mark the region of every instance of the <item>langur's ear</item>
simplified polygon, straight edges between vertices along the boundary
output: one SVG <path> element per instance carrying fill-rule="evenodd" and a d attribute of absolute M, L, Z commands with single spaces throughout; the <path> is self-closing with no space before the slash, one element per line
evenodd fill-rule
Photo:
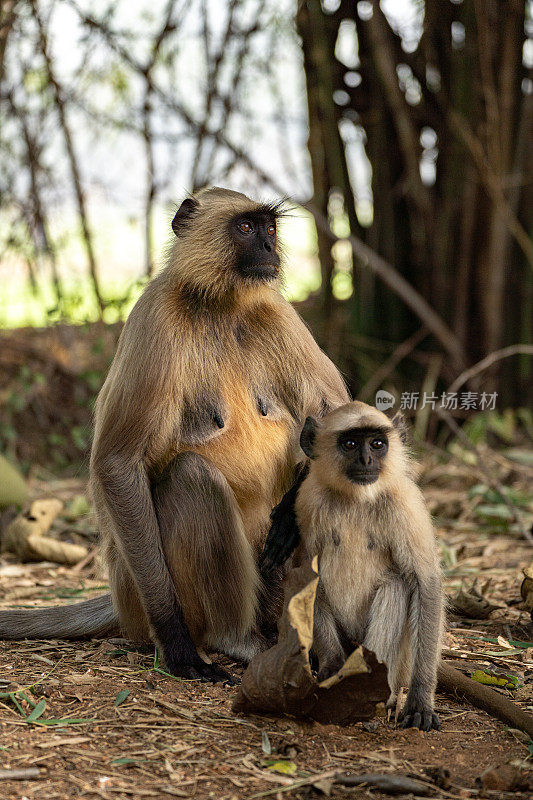
<path fill-rule="evenodd" d="M 192 198 L 186 198 L 181 204 L 172 221 L 172 228 L 176 236 L 179 237 L 187 225 L 191 217 L 199 207 L 199 204 L 197 200 L 191 197 Z"/>
<path fill-rule="evenodd" d="M 307 417 L 302 431 L 300 437 L 300 445 L 305 454 L 311 459 L 315 458 L 314 449 L 316 432 L 318 427 L 318 422 L 311 416 Z"/>
<path fill-rule="evenodd" d="M 406 444 L 407 438 L 407 426 L 404 415 L 399 411 L 391 418 L 392 424 L 396 430 L 402 442 Z"/>

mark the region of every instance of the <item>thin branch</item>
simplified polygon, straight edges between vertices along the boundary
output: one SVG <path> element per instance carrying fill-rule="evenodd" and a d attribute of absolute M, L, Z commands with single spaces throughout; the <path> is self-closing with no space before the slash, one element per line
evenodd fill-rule
<path fill-rule="evenodd" d="M 142 110 L 142 135 L 144 143 L 146 166 L 145 212 L 144 216 L 145 234 L 145 272 L 147 276 L 152 275 L 153 270 L 152 247 L 152 228 L 153 206 L 157 189 L 155 181 L 155 172 L 153 138 L 153 132 L 151 123 L 152 101 L 153 90 L 150 76 L 157 63 L 161 48 L 166 38 L 175 31 L 176 26 L 172 21 L 176 0 L 168 0 L 162 24 L 158 33 L 155 37 L 151 50 L 150 56 L 144 68 L 144 75 L 145 83 Z"/>
<path fill-rule="evenodd" d="M 419 138 L 415 127 L 412 122 L 405 99 L 399 87 L 395 63 L 391 57 L 387 34 L 388 23 L 381 9 L 378 0 L 373 1 L 373 13 L 366 23 L 374 60 L 384 93 L 391 111 L 392 119 L 397 132 L 399 146 L 408 175 L 408 192 L 427 228 L 429 224 L 429 218 L 431 206 L 429 194 L 421 179 L 418 155 L 420 149 Z"/>
<path fill-rule="evenodd" d="M 6 96 L 14 116 L 19 121 L 22 131 L 23 139 L 25 144 L 30 178 L 31 196 L 31 212 L 24 214 L 24 220 L 34 244 L 36 255 L 43 250 L 49 261 L 58 309 L 62 308 L 62 294 L 60 278 L 58 273 L 55 249 L 52 244 L 49 232 L 44 203 L 42 202 L 39 175 L 41 170 L 40 155 L 40 148 L 30 132 L 26 115 L 26 110 L 19 107 L 14 100 L 13 93 L 9 92 Z M 28 266 L 30 269 L 30 263 L 28 259 Z"/>
<path fill-rule="evenodd" d="M 211 115 L 214 101 L 217 95 L 219 73 L 223 60 L 233 29 L 234 19 L 237 6 L 237 0 L 231 0 L 229 5 L 227 23 L 220 47 L 213 59 L 210 58 L 210 50 L 208 16 L 207 5 L 204 0 L 203 11 L 203 33 L 204 53 L 207 75 L 207 89 L 204 106 L 203 119 L 200 125 L 200 130 L 196 138 L 196 143 L 191 180 L 193 191 L 199 188 L 198 179 L 203 148 L 207 128 Z"/>
<path fill-rule="evenodd" d="M 474 0 L 475 15 L 479 42 L 477 49 L 480 71 L 482 91 L 485 99 L 486 117 L 487 121 L 485 135 L 489 160 L 496 174 L 503 172 L 502 155 L 500 136 L 500 113 L 498 105 L 498 97 L 495 84 L 492 65 L 493 61 L 493 37 L 496 31 L 491 31 L 488 18 L 490 11 L 483 0 Z"/>
<path fill-rule="evenodd" d="M 487 162 L 483 147 L 478 138 L 474 135 L 465 119 L 454 110 L 450 110 L 447 115 L 447 121 L 452 131 L 463 143 L 469 151 L 476 166 L 480 179 L 491 197 L 494 203 L 499 206 L 510 232 L 523 252 L 531 267 L 533 268 L 533 241 L 513 212 L 506 198 L 499 180 Z"/>
<path fill-rule="evenodd" d="M 3 0 L 0 4 L 0 78 L 3 78 L 3 66 L 8 37 L 16 19 L 16 7 L 19 0 Z"/>
<path fill-rule="evenodd" d="M 481 373 L 499 361 L 516 354 L 533 355 L 533 345 L 521 344 L 516 344 L 491 353 L 471 367 L 460 374 L 449 387 L 449 392 L 455 392 L 473 377 Z"/>
<path fill-rule="evenodd" d="M 351 235 L 346 238 L 361 264 L 367 267 L 389 287 L 418 317 L 440 342 L 444 349 L 450 356 L 456 367 L 463 368 L 467 362 L 461 343 L 452 331 L 418 291 L 390 264 L 371 248 L 355 236 Z M 312 204 L 302 203 L 313 215 L 318 227 L 330 236 L 333 241 L 339 240 L 331 230 L 327 219 Z"/>
<path fill-rule="evenodd" d="M 533 269 L 533 241 L 514 213 L 512 204 L 508 202 L 503 189 L 502 181 L 489 164 L 481 141 L 473 132 L 466 119 L 451 107 L 450 99 L 442 90 L 435 92 L 428 88 L 424 73 L 415 56 L 405 53 L 405 60 L 410 66 L 422 89 L 423 94 L 428 106 L 441 115 L 450 131 L 463 145 L 470 154 L 479 176 L 480 181 L 484 186 L 494 203 L 499 206 L 505 219 L 506 225 Z M 521 101 L 527 105 L 530 96 L 525 96 Z"/>
<path fill-rule="evenodd" d="M 49 50 L 47 34 L 37 6 L 37 0 L 29 0 L 38 26 L 41 50 L 44 59 L 48 80 L 53 91 L 53 95 L 64 139 L 70 167 L 72 180 L 75 192 L 83 234 L 83 238 L 100 318 L 105 307 L 100 288 L 92 237 L 89 225 L 85 196 L 83 191 L 78 161 L 70 128 L 67 117 L 62 88 L 56 78 Z"/>
<path fill-rule="evenodd" d="M 399 345 L 392 354 L 373 374 L 357 395 L 357 399 L 366 402 L 377 390 L 383 382 L 394 370 L 401 361 L 413 351 L 416 347 L 428 334 L 428 329 L 423 326 Z"/>

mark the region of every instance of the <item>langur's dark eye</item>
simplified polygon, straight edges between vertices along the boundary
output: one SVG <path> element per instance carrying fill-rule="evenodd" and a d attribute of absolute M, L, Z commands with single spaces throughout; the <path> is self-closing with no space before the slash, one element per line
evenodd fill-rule
<path fill-rule="evenodd" d="M 381 450 L 385 447 L 385 443 L 382 439 L 378 438 L 376 438 L 371 441 L 370 446 L 375 450 Z"/>
<path fill-rule="evenodd" d="M 244 221 L 239 224 L 239 228 L 241 232 L 247 234 L 251 232 L 252 232 L 253 228 L 252 224 L 248 221 Z"/>
<path fill-rule="evenodd" d="M 353 440 L 348 439 L 343 442 L 342 445 L 345 450 L 350 451 L 354 450 L 357 447 L 357 443 Z"/>
<path fill-rule="evenodd" d="M 267 229 L 267 231 L 268 235 L 273 236 L 274 236 L 276 232 L 276 228 L 275 225 L 269 225 Z"/>

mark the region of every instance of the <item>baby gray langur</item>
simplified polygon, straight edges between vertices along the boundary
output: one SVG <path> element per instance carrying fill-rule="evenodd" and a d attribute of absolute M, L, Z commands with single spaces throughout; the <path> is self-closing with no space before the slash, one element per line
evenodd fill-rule
<path fill-rule="evenodd" d="M 394 707 L 400 687 L 409 687 L 400 721 L 403 727 L 416 727 L 423 730 L 438 729 L 440 724 L 433 707 L 444 622 L 444 599 L 438 553 L 431 519 L 422 495 L 414 480 L 413 467 L 404 442 L 403 420 L 399 414 L 392 420 L 376 409 L 361 402 L 352 402 L 336 409 L 318 421 L 308 416 L 300 438 L 301 448 L 311 460 L 309 472 L 298 491 L 295 508 L 301 539 L 292 562 L 297 564 L 317 555 L 320 579 L 316 598 L 313 648 L 319 663 L 319 678 L 324 678 L 341 667 L 346 657 L 342 638 L 361 643 L 386 664 L 391 693 L 387 707 Z"/>

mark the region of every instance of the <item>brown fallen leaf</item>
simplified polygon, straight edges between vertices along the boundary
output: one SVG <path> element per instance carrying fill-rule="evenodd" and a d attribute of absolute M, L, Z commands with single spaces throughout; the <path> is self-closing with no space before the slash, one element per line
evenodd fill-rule
<path fill-rule="evenodd" d="M 490 767 L 483 772 L 476 780 L 476 786 L 482 789 L 501 792 L 523 791 L 527 791 L 533 788 L 533 782 L 527 772 L 522 771 L 509 763 L 495 767 Z"/>
<path fill-rule="evenodd" d="M 464 617 L 475 619 L 487 619 L 492 612 L 500 607 L 492 604 L 484 597 L 484 593 L 488 587 L 488 580 L 478 590 L 475 580 L 472 585 L 466 588 L 461 587 L 455 596 L 449 599 L 449 610 L 454 614 Z"/>
<path fill-rule="evenodd" d="M 339 672 L 319 684 L 311 672 L 309 653 L 312 643 L 314 604 L 318 580 L 316 559 L 290 571 L 285 584 L 285 604 L 283 614 L 278 624 L 279 638 L 277 645 L 253 658 L 244 674 L 233 704 L 233 711 L 237 713 L 269 713 L 311 718 L 322 723 L 349 724 L 375 716 L 378 704 L 385 702 L 389 695 L 386 667 L 378 662 L 373 654 L 359 646 L 348 658 Z"/>
<path fill-rule="evenodd" d="M 524 578 L 522 582 L 520 590 L 522 598 L 524 602 L 524 608 L 529 611 L 533 621 L 533 561 L 528 567 L 523 570 Z"/>
<path fill-rule="evenodd" d="M 44 560 L 69 565 L 76 564 L 87 556 L 88 551 L 85 547 L 61 541 L 45 536 L 55 518 L 63 507 L 63 503 L 57 499 L 52 498 L 36 500 L 32 503 L 29 510 L 18 516 L 8 525 L 2 540 L 2 550 L 11 552 L 23 561 L 40 561 Z"/>

